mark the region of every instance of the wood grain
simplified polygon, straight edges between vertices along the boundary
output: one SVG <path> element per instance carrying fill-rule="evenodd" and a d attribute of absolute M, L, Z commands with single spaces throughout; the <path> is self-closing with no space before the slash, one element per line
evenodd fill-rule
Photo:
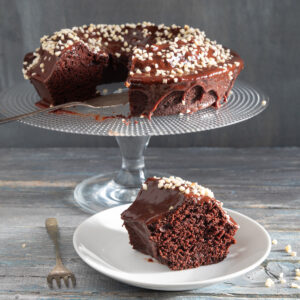
<path fill-rule="evenodd" d="M 80 181 L 99 172 L 113 171 L 119 167 L 120 161 L 117 149 L 98 148 L 67 149 L 58 148 L 54 149 L 0 149 L 0 299 L 137 299 L 243 299 L 247 298 L 264 299 L 296 299 L 300 297 L 299 290 L 278 283 L 279 272 L 283 272 L 289 283 L 293 281 L 295 268 L 300 268 L 300 148 L 263 148 L 241 149 L 194 148 L 164 149 L 151 148 L 146 151 L 146 162 L 148 167 L 198 181 L 212 188 L 225 207 L 232 208 L 253 218 L 266 227 L 272 238 L 278 240 L 278 245 L 272 247 L 272 252 L 266 261 L 258 268 L 236 279 L 201 289 L 183 292 L 157 292 L 132 287 L 113 280 L 95 271 L 82 262 L 75 252 L 72 245 L 72 235 L 76 226 L 89 216 L 74 206 L 73 199 L 73 187 Z M 64 263 L 76 274 L 78 285 L 75 289 L 49 290 L 46 281 L 46 275 L 53 266 L 54 260 L 53 248 L 44 226 L 46 217 L 56 217 L 60 224 L 61 237 L 60 242 Z M 284 247 L 290 243 L 299 256 L 293 258 L 285 252 Z M 275 287 L 265 288 L 264 283 L 269 276 L 276 282 Z"/>

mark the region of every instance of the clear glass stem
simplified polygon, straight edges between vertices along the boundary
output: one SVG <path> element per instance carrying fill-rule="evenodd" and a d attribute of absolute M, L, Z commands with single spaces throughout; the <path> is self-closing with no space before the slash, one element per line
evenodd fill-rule
<path fill-rule="evenodd" d="M 122 164 L 121 169 L 115 177 L 113 181 L 118 184 L 128 188 L 135 188 L 140 187 L 141 183 L 143 183 L 146 177 L 145 170 L 144 152 L 150 140 L 150 136 L 143 136 L 141 137 L 116 137 L 120 149 L 122 160 Z"/>
<path fill-rule="evenodd" d="M 122 161 L 121 169 L 119 171 L 111 173 L 103 173 L 85 180 L 78 184 L 75 189 L 74 195 L 77 205 L 87 212 L 94 213 L 114 206 L 133 202 L 142 184 L 147 177 L 145 168 L 144 153 L 150 139 L 149 135 L 144 137 L 116 137 L 120 149 Z M 160 175 L 156 171 L 153 175 Z"/>

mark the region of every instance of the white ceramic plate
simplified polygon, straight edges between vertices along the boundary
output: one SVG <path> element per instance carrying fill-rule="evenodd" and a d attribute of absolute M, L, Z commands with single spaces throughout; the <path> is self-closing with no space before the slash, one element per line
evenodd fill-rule
<path fill-rule="evenodd" d="M 73 237 L 73 242 L 75 249 L 78 254 L 89 266 L 106 275 L 119 281 L 136 286 L 150 289 L 161 290 L 176 291 L 193 289 L 202 287 L 224 281 L 241 275 L 251 270 L 262 263 L 269 254 L 271 247 L 271 240 L 266 230 L 257 222 L 246 216 L 228 209 L 228 212 L 240 226 L 240 228 L 235 236 L 237 243 L 230 247 L 230 251 L 226 259 L 219 263 L 187 270 L 179 271 L 171 271 L 165 266 L 155 261 L 151 262 L 147 261 L 150 257 L 133 250 L 129 242 L 127 231 L 122 226 L 123 222 L 120 217 L 121 212 L 125 210 L 129 205 L 123 205 L 103 211 L 85 220 L 76 230 Z"/>

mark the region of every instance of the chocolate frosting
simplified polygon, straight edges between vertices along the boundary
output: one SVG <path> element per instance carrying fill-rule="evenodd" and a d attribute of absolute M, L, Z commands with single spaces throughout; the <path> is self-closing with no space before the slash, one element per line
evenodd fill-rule
<path fill-rule="evenodd" d="M 95 96 L 96 86 L 102 83 L 121 81 L 126 81 L 126 85 L 129 89 L 129 101 L 132 116 L 140 116 L 163 115 L 194 112 L 212 105 L 219 108 L 222 99 L 226 99 L 235 79 L 243 68 L 243 61 L 236 53 L 217 44 L 206 38 L 204 33 L 188 26 L 180 27 L 173 24 L 171 27 L 144 22 L 136 24 L 110 25 L 101 24 L 64 29 L 50 36 L 44 36 L 41 40 L 41 47 L 34 52 L 27 54 L 24 59 L 24 77 L 31 80 L 44 102 L 51 104 L 58 104 L 63 102 L 84 100 Z"/>

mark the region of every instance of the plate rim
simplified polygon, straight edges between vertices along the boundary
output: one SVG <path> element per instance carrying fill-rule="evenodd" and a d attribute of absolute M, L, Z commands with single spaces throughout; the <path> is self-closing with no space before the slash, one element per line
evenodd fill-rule
<path fill-rule="evenodd" d="M 241 213 L 231 209 L 223 208 L 230 214 L 232 213 L 246 219 L 256 225 L 264 234 L 266 238 L 267 242 L 267 248 L 263 255 L 255 262 L 249 266 L 243 269 L 236 272 L 225 275 L 212 278 L 205 280 L 191 281 L 183 283 L 174 282 L 162 283 L 155 283 L 137 279 L 133 280 L 128 277 L 127 278 L 121 275 L 129 273 L 120 270 L 116 271 L 108 269 L 108 268 L 101 264 L 92 265 L 89 261 L 84 259 L 84 257 L 81 253 L 77 246 L 76 242 L 79 230 L 84 224 L 88 222 L 92 219 L 97 218 L 100 214 L 109 210 L 119 209 L 124 208 L 124 210 L 132 204 L 130 203 L 114 207 L 101 211 L 86 219 L 78 225 L 74 232 L 72 242 L 73 240 L 73 246 L 77 254 L 81 259 L 84 262 L 89 266 L 95 270 L 109 277 L 121 282 L 135 286 L 144 288 L 162 290 L 187 290 L 195 288 L 195 286 L 205 286 L 225 281 L 226 280 L 235 278 L 244 274 L 252 270 L 258 266 L 267 258 L 270 253 L 271 249 L 271 238 L 268 232 L 263 226 L 253 219 Z M 185 271 L 187 270 L 181 270 L 175 272 Z M 176 287 L 178 289 L 173 289 Z"/>

